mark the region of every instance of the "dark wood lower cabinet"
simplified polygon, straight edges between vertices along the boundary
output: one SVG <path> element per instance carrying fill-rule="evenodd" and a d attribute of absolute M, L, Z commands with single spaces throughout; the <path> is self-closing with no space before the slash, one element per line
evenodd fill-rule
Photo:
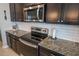
<path fill-rule="evenodd" d="M 8 33 L 7 34 L 7 40 L 9 47 L 15 51 L 16 53 L 20 55 L 18 48 L 18 38 L 13 35 L 12 35 Z"/>
<path fill-rule="evenodd" d="M 39 49 L 38 54 L 40 56 L 64 56 L 64 55 L 54 51 L 52 51 L 48 49 L 41 46 L 38 46 L 38 51 Z"/>
<path fill-rule="evenodd" d="M 48 49 L 38 45 L 39 46 L 33 45 L 31 44 L 33 43 L 28 42 L 30 43 L 26 42 L 28 43 L 26 44 L 21 41 L 23 39 L 19 40 L 21 39 L 11 34 L 7 33 L 7 40 L 9 47 L 13 49 L 18 55 L 29 56 L 63 56 L 63 55 L 58 53 L 54 51 L 52 51 Z M 29 44 L 30 44 L 30 45 L 29 46 Z"/>
<path fill-rule="evenodd" d="M 39 56 L 53 56 L 55 55 L 48 50 L 40 46 L 38 47 L 39 53 L 38 51 Z"/>
<path fill-rule="evenodd" d="M 7 40 L 9 47 L 13 49 L 18 55 L 31 56 L 37 56 L 38 55 L 37 52 L 37 48 L 34 48 L 30 46 L 26 45 L 19 41 L 19 38 L 15 36 L 8 33 L 7 34 Z"/>
<path fill-rule="evenodd" d="M 17 46 L 16 48 L 17 44 L 16 46 L 16 40 L 12 38 L 10 38 L 11 40 L 11 47 L 16 53 L 17 51 Z"/>

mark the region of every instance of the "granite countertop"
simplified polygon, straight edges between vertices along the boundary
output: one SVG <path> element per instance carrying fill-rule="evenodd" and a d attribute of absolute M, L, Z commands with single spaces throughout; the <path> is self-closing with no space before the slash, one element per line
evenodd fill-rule
<path fill-rule="evenodd" d="M 15 30 L 17 31 L 12 30 L 8 30 L 5 32 L 7 32 L 18 37 L 20 37 L 24 35 L 29 33 L 29 32 L 22 30 Z"/>
<path fill-rule="evenodd" d="M 66 40 L 60 39 L 58 39 L 54 40 L 48 37 L 46 38 L 41 42 L 38 44 L 41 46 L 52 51 L 54 51 L 63 55 L 70 56 L 79 56 L 79 43 Z"/>

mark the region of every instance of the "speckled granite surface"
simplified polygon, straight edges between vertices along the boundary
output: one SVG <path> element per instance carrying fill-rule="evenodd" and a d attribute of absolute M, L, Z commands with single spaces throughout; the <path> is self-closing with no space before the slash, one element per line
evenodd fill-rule
<path fill-rule="evenodd" d="M 66 40 L 59 39 L 55 40 L 52 39 L 48 37 L 47 38 L 40 42 L 39 45 L 50 50 L 54 51 L 67 56 L 79 56 L 79 43 Z M 20 36 L 26 35 L 24 36 L 24 38 L 28 38 L 31 39 L 31 34 L 30 36 L 29 32 L 21 30 L 18 30 L 14 32 L 13 30 L 8 30 L 7 32 L 18 37 L 22 37 Z M 29 34 L 27 35 L 24 34 Z"/>
<path fill-rule="evenodd" d="M 54 40 L 50 38 L 47 38 L 45 39 L 41 42 L 38 44 L 41 46 L 48 49 L 59 53 L 67 56 L 79 56 L 79 43 L 66 40 L 59 39 L 55 40 Z"/>
<path fill-rule="evenodd" d="M 18 37 L 20 37 L 24 35 L 29 33 L 29 32 L 22 30 L 15 30 L 17 31 L 10 30 L 5 31 L 7 32 Z"/>

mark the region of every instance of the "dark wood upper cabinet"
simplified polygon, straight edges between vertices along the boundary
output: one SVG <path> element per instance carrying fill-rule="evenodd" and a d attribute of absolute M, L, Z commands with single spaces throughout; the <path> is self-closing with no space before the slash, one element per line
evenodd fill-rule
<path fill-rule="evenodd" d="M 62 20 L 64 21 L 61 21 L 67 24 L 78 24 L 79 22 L 79 4 L 75 3 L 66 3 L 68 4 L 64 4 L 64 9 L 62 10 L 65 10 L 61 13 L 63 13 L 62 18 L 63 16 Z"/>
<path fill-rule="evenodd" d="M 21 3 L 11 3 L 10 5 L 10 9 L 11 21 L 23 21 L 23 6 L 25 6 Z"/>
<path fill-rule="evenodd" d="M 59 3 L 47 3 L 46 10 L 46 22 L 53 23 L 55 23 L 59 22 L 61 13 L 61 4 Z"/>
<path fill-rule="evenodd" d="M 65 24 L 69 24 L 74 25 L 75 24 L 79 24 L 79 4 L 77 3 L 49 3 L 48 5 L 47 3 L 46 12 L 46 22 L 51 23 L 56 23 Z"/>
<path fill-rule="evenodd" d="M 79 24 L 79 3 L 46 3 L 44 9 L 44 21 L 47 23 L 55 23 L 58 24 L 56 23 L 67 24 Z M 23 11 L 23 7 L 24 8 L 31 6 L 42 4 L 44 3 L 10 3 L 10 9 L 11 21 L 26 21 L 24 20 L 25 18 L 24 17 L 25 15 Z"/>
<path fill-rule="evenodd" d="M 10 11 L 11 21 L 15 21 L 16 18 L 15 13 L 15 5 L 16 4 L 12 3 L 8 5 L 10 6 Z"/>
<path fill-rule="evenodd" d="M 23 21 L 23 4 L 19 3 L 21 4 L 17 3 L 19 4 L 15 4 L 16 15 L 16 19 L 18 19 L 18 21 Z"/>

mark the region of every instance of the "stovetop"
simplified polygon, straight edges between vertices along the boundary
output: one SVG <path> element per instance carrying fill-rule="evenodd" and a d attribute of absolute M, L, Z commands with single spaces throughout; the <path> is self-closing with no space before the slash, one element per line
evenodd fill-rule
<path fill-rule="evenodd" d="M 29 33 L 27 34 L 22 36 L 22 37 L 20 38 L 24 40 L 32 43 L 38 45 L 38 43 L 39 43 L 45 38 L 43 37 L 39 37 L 41 38 L 33 36 L 32 37 L 31 33 Z"/>
<path fill-rule="evenodd" d="M 38 45 L 38 43 L 42 41 L 42 40 L 48 36 L 48 29 L 46 28 L 41 28 L 35 27 L 31 27 L 31 33 L 29 33 L 21 37 L 21 38 L 25 40 L 33 43 Z"/>

